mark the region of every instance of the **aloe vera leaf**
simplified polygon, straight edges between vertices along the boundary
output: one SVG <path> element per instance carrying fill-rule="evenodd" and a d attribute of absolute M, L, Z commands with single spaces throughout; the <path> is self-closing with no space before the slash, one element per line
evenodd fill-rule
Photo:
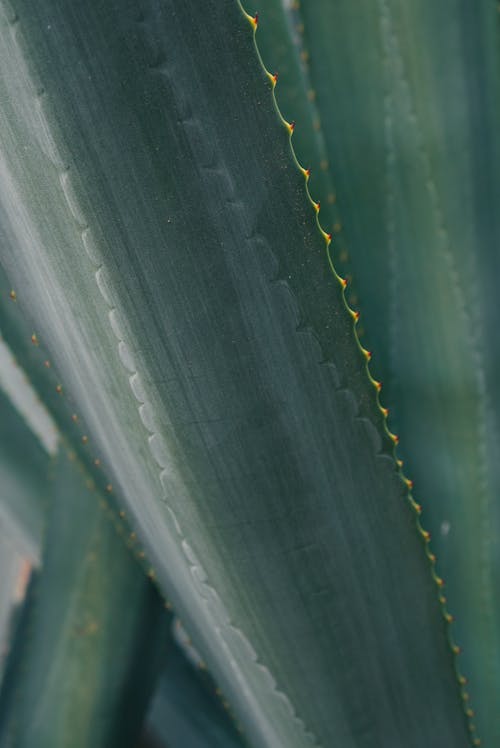
<path fill-rule="evenodd" d="M 154 589 L 132 557 L 96 499 L 85 484 L 84 476 L 64 454 L 56 468 L 53 489 L 53 505 L 50 512 L 42 565 L 33 589 L 28 620 L 18 640 L 13 642 L 13 656 L 18 664 L 7 687 L 15 696 L 0 725 L 1 746 L 77 747 L 134 745 L 156 677 L 160 671 L 168 634 L 167 615 Z"/>
<path fill-rule="evenodd" d="M 169 650 L 165 667 L 152 700 L 146 723 L 147 734 L 156 742 L 169 748 L 242 748 L 245 744 L 217 694 L 217 689 L 205 670 L 201 670 L 191 663 L 181 649 L 173 640 Z"/>
<path fill-rule="evenodd" d="M 343 301 L 342 285 L 332 272 L 314 211 L 305 197 L 303 179 L 289 152 L 289 133 L 275 114 L 268 77 L 259 68 L 249 23 L 235 2 L 211 3 L 201 15 L 193 2 L 78 8 L 53 1 L 36 6 L 22 1 L 4 19 L 1 34 L 3 68 L 1 126 L 3 218 L 13 237 L 1 253 L 20 307 L 50 349 L 65 391 L 70 391 L 89 424 L 90 437 L 111 469 L 157 575 L 254 745 L 390 745 L 427 746 L 433 742 L 467 745 L 467 735 L 435 587 L 392 455 L 392 445 Z"/>
<path fill-rule="evenodd" d="M 468 677 L 478 731 L 487 745 L 500 741 L 500 718 L 496 704 L 500 683 L 500 567 L 498 562 L 500 509 L 495 493 L 499 480 L 500 427 L 497 374 L 500 357 L 497 330 L 497 252 L 500 230 L 498 210 L 500 153 L 496 135 L 500 128 L 498 16 L 496 6 L 483 2 L 472 8 L 459 2 L 405 4 L 383 0 L 358 7 L 346 2 L 302 2 L 301 17 L 310 54 L 310 70 L 338 188 L 338 201 L 361 300 L 362 320 L 373 348 L 375 369 L 383 374 L 383 403 L 395 409 L 390 421 L 399 435 L 407 473 L 416 482 L 415 496 L 424 506 L 424 521 L 433 537 L 440 575 L 445 579 L 450 611 L 457 616 L 452 635 L 465 648 L 461 667 Z M 363 176 L 364 192 L 350 192 L 355 174 Z"/>

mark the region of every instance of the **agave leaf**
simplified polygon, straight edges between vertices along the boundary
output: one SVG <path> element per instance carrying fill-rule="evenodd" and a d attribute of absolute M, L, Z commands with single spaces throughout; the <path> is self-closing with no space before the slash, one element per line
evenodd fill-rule
<path fill-rule="evenodd" d="M 39 440 L 34 436 L 27 424 L 23 422 L 5 394 L 0 390 L 0 530 L 3 536 L 9 539 L 11 548 L 34 564 L 38 564 L 40 560 L 40 548 L 48 495 L 48 471 L 49 459 Z"/>
<path fill-rule="evenodd" d="M 0 533 L 0 561 L 2 572 L 2 582 L 0 586 L 0 687 L 2 684 L 5 674 L 10 646 L 18 625 L 20 609 L 24 597 L 26 584 L 28 583 L 33 567 L 32 562 L 20 553 L 10 537 L 6 535 L 2 529 Z"/>
<path fill-rule="evenodd" d="M 218 695 L 218 690 L 205 670 L 200 668 L 196 663 L 192 663 L 172 637 L 166 664 L 151 704 L 146 722 L 147 734 L 162 745 L 171 748 L 242 748 L 245 744 Z"/>
<path fill-rule="evenodd" d="M 400 3 L 389 0 L 359 3 L 315 1 L 300 3 L 304 48 L 310 52 L 309 71 L 338 188 L 338 205 L 361 300 L 362 322 L 375 353 L 374 366 L 384 381 L 382 400 L 395 410 L 390 422 L 401 437 L 401 454 L 407 462 L 407 472 L 416 483 L 415 497 L 424 506 L 424 521 L 431 532 L 440 575 L 445 579 L 450 610 L 457 616 L 452 633 L 465 649 L 461 666 L 468 677 L 480 735 L 488 745 L 500 742 L 500 716 L 496 705 L 500 684 L 500 579 L 499 551 L 500 507 L 495 494 L 500 478 L 500 408 L 497 371 L 499 363 L 497 283 L 500 222 L 498 211 L 500 151 L 497 139 L 500 123 L 498 8 L 484 2 L 471 7 L 458 1 Z"/>
<path fill-rule="evenodd" d="M 275 72 L 277 85 L 276 96 L 282 116 L 294 121 L 293 147 L 299 161 L 307 169 L 309 190 L 314 199 L 321 202 L 321 224 L 334 238 L 332 252 L 337 270 L 350 280 L 346 295 L 350 304 L 356 306 L 358 301 L 352 282 L 350 263 L 342 223 L 342 217 L 338 207 L 335 180 L 329 157 L 314 85 L 309 66 L 309 53 L 305 44 L 304 31 L 298 3 L 287 3 L 280 0 L 264 0 L 259 6 L 258 48 L 267 69 Z"/>
<path fill-rule="evenodd" d="M 0 682 L 7 663 L 6 682 L 0 694 L 0 725 L 4 725 L 2 746 L 16 740 L 15 721 L 21 718 L 17 703 L 20 689 L 22 699 L 26 699 L 25 686 L 18 680 L 28 677 L 40 656 L 33 651 L 34 646 L 48 644 L 41 633 L 34 634 L 38 644 L 33 645 L 33 631 L 39 623 L 38 598 L 41 593 L 47 596 L 47 605 L 53 605 L 55 596 L 52 590 L 48 596 L 45 576 L 54 572 L 53 552 L 49 551 L 49 564 L 30 582 L 34 564 L 39 564 L 50 491 L 48 477 L 49 459 L 40 448 L 40 444 L 54 448 L 54 428 L 45 415 L 33 421 L 33 411 L 37 411 L 35 393 L 25 379 L 22 370 L 8 359 L 8 350 L 1 343 L 0 386 L 8 385 L 9 395 L 14 394 L 20 411 L 0 392 L 0 449 L 2 472 L 0 547 L 0 567 L 2 571 L 0 590 Z M 134 667 L 138 652 L 126 650 L 127 625 L 123 642 L 115 635 L 105 665 L 109 672 L 118 665 L 118 686 L 110 676 L 100 687 L 110 689 L 99 703 L 98 713 L 109 725 L 115 720 L 128 734 L 131 724 L 129 710 L 132 706 L 136 733 L 151 690 L 151 661 L 155 662 L 152 675 L 161 667 L 163 650 L 168 651 L 167 663 L 149 721 L 156 734 L 173 736 L 183 748 L 189 746 L 192 739 L 218 741 L 233 746 L 242 744 L 234 726 L 214 694 L 216 687 L 190 667 L 172 636 L 167 635 L 170 617 L 161 612 L 162 602 L 158 597 L 144 606 L 144 592 L 139 581 L 141 573 L 130 553 L 124 552 L 110 520 L 98 521 L 97 531 L 111 554 L 114 566 L 121 562 L 118 578 L 123 586 L 128 571 L 130 582 L 125 608 L 119 595 L 106 598 L 96 586 L 94 595 L 86 586 L 87 610 L 92 609 L 104 628 L 113 627 L 137 604 L 146 610 L 145 621 L 136 634 L 142 668 Z M 75 558 L 73 541 L 78 531 L 86 542 L 89 531 L 88 501 L 97 503 L 97 496 L 85 491 L 86 518 L 82 524 L 77 517 L 64 551 L 58 542 L 58 564 L 66 568 L 69 559 L 79 565 L 78 573 L 82 572 L 86 560 Z M 82 692 L 70 684 L 66 691 L 65 714 L 62 719 L 70 719 L 70 711 L 80 710 Z M 51 659 L 63 658 L 62 668 L 74 666 L 75 650 L 67 649 L 64 635 L 62 649 L 51 648 Z M 109 559 L 100 554 L 93 559 L 95 575 L 110 576 Z M 60 736 L 58 724 L 50 735 L 50 742 L 89 740 L 86 732 L 82 738 Z M 159 648 L 155 648 L 153 605 L 162 619 Z M 65 489 L 71 491 L 73 480 L 81 487 L 84 478 L 81 473 L 74 469 Z M 130 668 L 129 682 L 119 683 L 119 675 Z M 59 603 L 68 604 L 68 589 L 63 588 Z M 121 535 L 126 529 L 123 520 L 115 515 Z M 33 363 L 32 371 L 46 374 L 46 369 Z M 80 667 L 80 675 L 87 678 L 90 674 Z M 54 530 L 49 530 L 49 541 L 54 542 Z M 29 736 L 39 728 L 30 724 Z M 47 711 L 43 719 L 52 721 L 51 713 Z M 21 413 L 29 417 L 29 425 L 20 417 Z M 94 731 L 92 741 L 99 740 L 99 733 Z M 21 352 L 26 360 L 29 347 Z M 142 587 L 151 587 L 145 578 Z M 41 732 L 46 735 L 47 727 L 43 724 Z M 63 561 L 63 552 L 70 553 Z M 124 711 L 130 718 L 124 721 Z M 110 738 L 107 730 L 106 746 Z"/>
<path fill-rule="evenodd" d="M 49 468 L 49 457 L 42 444 L 54 446 L 53 431 L 49 440 L 44 442 L 42 434 L 37 438 L 26 421 L 22 419 L 4 390 L 15 386 L 19 405 L 23 400 L 25 405 L 38 415 L 41 410 L 35 402 L 34 395 L 22 378 L 20 369 L 13 362 L 4 341 L 0 345 L 0 566 L 1 572 L 0 595 L 0 683 L 3 676 L 11 642 L 18 625 L 19 614 L 32 570 L 40 564 L 42 535 L 45 523 L 49 492 L 48 472 Z M 45 415 L 35 423 L 45 428 L 48 422 Z"/>
<path fill-rule="evenodd" d="M 10 234 L 1 254 L 22 311 L 49 348 L 65 392 L 70 392 L 88 426 L 89 446 L 101 455 L 133 518 L 157 576 L 255 746 L 298 745 L 389 746 L 467 745 L 467 733 L 435 586 L 375 394 L 336 275 L 289 149 L 289 131 L 275 113 L 269 78 L 259 67 L 249 22 L 235 1 L 210 2 L 201 15 L 195 2 L 136 3 L 83 7 L 51 1 L 36 5 L 20 0 L 1 23 L 2 65 L 0 129 L 2 223 Z"/>
<path fill-rule="evenodd" d="M 161 668 L 168 630 L 166 613 L 155 591 L 115 530 L 96 498 L 85 484 L 84 477 L 65 456 L 60 456 L 53 486 L 53 505 L 50 512 L 42 568 L 32 588 L 33 601 L 28 600 L 28 618 L 13 646 L 12 658 L 18 667 L 11 667 L 11 677 L 6 680 L 4 703 L 15 694 L 10 709 L 5 710 L 0 728 L 1 746 L 36 746 L 51 748 L 71 746 L 117 746 L 134 745 L 156 676 Z"/>

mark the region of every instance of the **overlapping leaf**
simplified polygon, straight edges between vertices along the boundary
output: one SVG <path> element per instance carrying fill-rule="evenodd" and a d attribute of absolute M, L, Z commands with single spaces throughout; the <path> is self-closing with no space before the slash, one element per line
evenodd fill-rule
<path fill-rule="evenodd" d="M 152 2 L 83 7 L 52 1 L 37 5 L 20 0 L 2 21 L 1 206 L 9 238 L 1 253 L 21 309 L 48 347 L 65 391 L 70 392 L 87 424 L 92 447 L 98 451 L 132 515 L 158 576 L 255 745 L 394 746 L 467 745 L 466 729 L 436 591 L 392 449 L 342 294 L 288 144 L 288 132 L 274 112 L 270 82 L 259 66 L 248 22 L 235 2 L 209 3 L 202 13 L 196 3 Z"/>

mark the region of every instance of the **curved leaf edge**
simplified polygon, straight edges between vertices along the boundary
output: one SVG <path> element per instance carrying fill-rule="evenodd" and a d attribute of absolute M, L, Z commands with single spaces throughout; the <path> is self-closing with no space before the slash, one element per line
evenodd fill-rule
<path fill-rule="evenodd" d="M 62 454 L 72 463 L 79 480 L 98 504 L 101 511 L 128 550 L 131 556 L 155 588 L 166 610 L 175 615 L 174 606 L 157 577 L 146 548 L 142 546 L 131 523 L 129 515 L 124 509 L 119 490 L 112 485 L 99 458 L 89 453 L 89 432 L 82 420 L 81 416 L 74 412 L 74 404 L 69 393 L 61 386 L 56 368 L 51 360 L 42 340 L 34 333 L 30 336 L 20 316 L 21 312 L 17 304 L 17 292 L 13 289 L 1 288 L 2 282 L 6 280 L 0 270 L 0 319 L 2 323 L 2 337 L 15 353 L 15 360 L 29 384 L 53 417 L 58 431 L 58 451 L 49 460 L 49 480 L 53 481 L 57 458 Z M 243 729 L 231 707 L 228 697 L 222 690 L 205 662 L 201 660 L 198 665 L 200 671 L 206 673 L 213 685 L 214 696 L 243 740 L 244 736 Z M 16 650 L 16 662 L 21 666 L 28 656 L 27 650 L 20 654 Z M 5 693 L 3 687 L 0 691 L 0 717 Z M 43 541 L 47 532 L 46 521 L 43 530 Z M 19 696 L 16 690 L 15 699 Z"/>
<path fill-rule="evenodd" d="M 333 237 L 322 229 L 319 219 L 320 204 L 314 201 L 309 192 L 307 184 L 309 176 L 308 171 L 301 166 L 296 157 L 291 140 L 294 128 L 293 123 L 288 123 L 282 116 L 275 98 L 274 89 L 277 79 L 267 71 L 262 61 L 255 37 L 258 23 L 258 19 L 249 15 L 238 0 L 238 5 L 243 15 L 253 28 L 254 44 L 256 53 L 265 74 L 272 83 L 272 94 L 275 108 L 281 121 L 287 129 L 290 142 L 291 153 L 298 170 L 304 175 L 306 194 L 311 205 L 315 212 L 317 227 L 324 239 L 328 264 L 333 275 L 340 285 L 345 308 L 353 320 L 353 330 L 359 353 L 364 357 L 366 372 L 369 381 L 375 389 L 377 407 L 383 422 L 385 441 L 389 444 L 392 457 L 397 465 L 399 475 L 408 488 L 408 498 L 411 506 L 417 516 L 416 526 L 426 547 L 426 554 L 430 562 L 432 575 L 439 589 L 443 584 L 435 572 L 435 558 L 428 548 L 430 536 L 423 528 L 418 519 L 421 509 L 411 496 L 411 482 L 404 475 L 402 471 L 402 463 L 396 459 L 395 448 L 398 441 L 397 436 L 391 433 L 387 426 L 387 411 L 381 406 L 378 395 L 382 385 L 371 377 L 368 364 L 371 354 L 362 347 L 356 331 L 356 325 L 360 315 L 349 307 L 344 293 L 348 282 L 336 272 L 329 247 Z M 292 708 L 291 718 L 303 729 L 304 736 L 316 743 L 315 739 Z M 455 667 L 458 681 L 461 686 L 462 698 L 465 702 L 469 696 L 463 690 L 466 680 L 459 674 L 455 659 Z M 442 606 L 444 620 L 449 623 L 445 607 L 445 599 L 441 594 L 439 599 Z M 455 657 L 459 653 L 459 649 L 449 638 L 451 651 Z M 15 25 L 18 20 L 17 14 L 13 14 L 9 20 L 11 25 Z M 148 572 L 153 580 L 156 576 L 152 566 Z M 285 696 L 278 689 L 273 688 L 277 696 Z M 55 391 L 61 394 L 60 384 Z"/>
<path fill-rule="evenodd" d="M 454 641 L 451 628 L 454 618 L 447 608 L 447 599 L 443 592 L 444 581 L 437 572 L 437 558 L 430 548 L 431 535 L 423 526 L 420 518 L 423 510 L 422 506 L 413 499 L 413 481 L 404 474 L 402 460 L 398 459 L 396 451 L 399 443 L 399 437 L 391 432 L 388 426 L 389 410 L 382 405 L 380 399 L 382 383 L 373 378 L 370 371 L 370 362 L 373 354 L 364 348 L 360 340 L 357 328 L 361 313 L 351 308 L 346 295 L 348 281 L 337 272 L 333 257 L 333 235 L 324 230 L 320 221 L 320 202 L 314 200 L 309 189 L 310 170 L 302 166 L 297 157 L 293 144 L 294 122 L 288 122 L 283 116 L 276 95 L 278 76 L 267 69 L 260 52 L 257 37 L 259 18 L 258 12 L 252 15 L 245 10 L 241 0 L 236 1 L 244 17 L 251 27 L 256 54 L 263 71 L 270 83 L 273 102 L 278 118 L 288 132 L 291 155 L 296 167 L 303 175 L 306 196 L 315 213 L 317 227 L 325 242 L 325 253 L 330 270 L 341 287 L 341 295 L 345 308 L 351 317 L 354 338 L 360 353 L 364 356 L 366 374 L 375 391 L 376 404 L 383 418 L 383 426 L 385 434 L 392 442 L 392 455 L 396 463 L 399 475 L 406 487 L 408 501 L 414 513 L 416 529 L 422 540 L 431 575 L 436 585 L 438 599 L 444 623 L 446 627 L 446 638 L 452 655 L 455 674 L 467 729 L 473 746 L 480 746 L 481 742 L 476 733 L 476 727 L 473 721 L 474 712 L 470 704 L 470 695 L 467 689 L 467 679 L 460 670 L 458 658 L 462 650 L 460 646 Z"/>

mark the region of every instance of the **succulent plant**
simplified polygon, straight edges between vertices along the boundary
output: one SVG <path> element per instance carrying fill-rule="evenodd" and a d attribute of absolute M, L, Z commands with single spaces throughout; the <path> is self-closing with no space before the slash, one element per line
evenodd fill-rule
<path fill-rule="evenodd" d="M 41 748 L 144 746 L 171 748 L 453 748 L 500 745 L 499 542 L 499 429 L 497 302 L 499 215 L 499 17 L 494 3 L 317 0 L 263 0 L 257 13 L 237 0 L 120 0 L 77 4 L 64 0 L 0 0 L 0 331 L 1 440 L 0 747 Z"/>

